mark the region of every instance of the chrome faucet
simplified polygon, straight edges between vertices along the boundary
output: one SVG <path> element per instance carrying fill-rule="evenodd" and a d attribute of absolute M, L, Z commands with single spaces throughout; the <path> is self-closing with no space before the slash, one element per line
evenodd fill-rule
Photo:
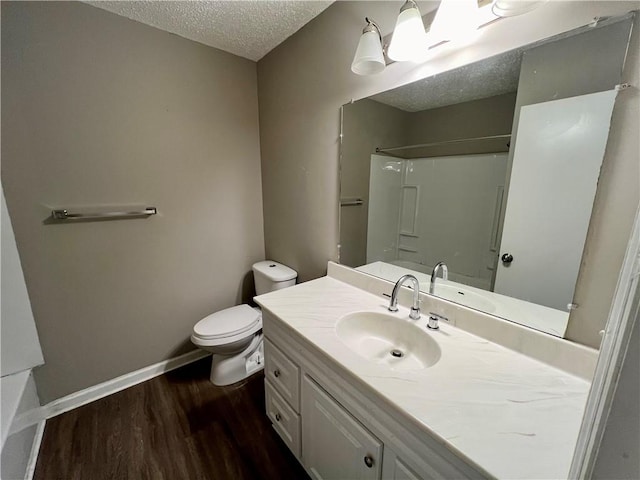
<path fill-rule="evenodd" d="M 437 275 L 440 270 L 442 271 L 442 276 L 443 280 L 448 280 L 448 268 L 445 263 L 442 261 L 436 264 L 433 269 L 431 276 L 429 290 L 429 294 L 433 295 L 435 291 L 435 287 Z"/>
<path fill-rule="evenodd" d="M 398 311 L 397 302 L 397 296 L 400 289 L 404 283 L 408 280 L 411 282 L 413 290 L 413 306 L 411 307 L 409 317 L 412 319 L 416 320 L 420 318 L 419 298 L 419 282 L 415 276 L 408 274 L 401 277 L 396 283 L 393 289 L 388 310 L 394 312 Z"/>

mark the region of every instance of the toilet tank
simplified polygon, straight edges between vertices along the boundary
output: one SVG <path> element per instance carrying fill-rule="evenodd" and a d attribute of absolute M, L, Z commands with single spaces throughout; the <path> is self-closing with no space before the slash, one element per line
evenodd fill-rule
<path fill-rule="evenodd" d="M 297 272 L 290 268 L 277 262 L 267 260 L 256 263 L 252 266 L 256 290 L 256 294 L 259 295 L 291 286 L 295 285 L 297 276 Z"/>

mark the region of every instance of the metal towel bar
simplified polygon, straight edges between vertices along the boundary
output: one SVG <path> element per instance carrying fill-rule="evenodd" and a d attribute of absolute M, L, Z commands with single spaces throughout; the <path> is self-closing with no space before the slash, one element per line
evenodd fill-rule
<path fill-rule="evenodd" d="M 157 209 L 154 207 L 146 207 L 142 209 L 130 211 L 129 210 L 100 212 L 92 212 L 88 213 L 80 212 L 75 213 L 70 212 L 66 209 L 58 209 L 52 210 L 51 217 L 55 220 L 94 219 L 121 218 L 148 216 L 157 214 Z"/>
<path fill-rule="evenodd" d="M 355 198 L 351 199 L 341 199 L 340 202 L 340 206 L 356 206 L 363 205 L 363 200 L 359 198 Z"/>

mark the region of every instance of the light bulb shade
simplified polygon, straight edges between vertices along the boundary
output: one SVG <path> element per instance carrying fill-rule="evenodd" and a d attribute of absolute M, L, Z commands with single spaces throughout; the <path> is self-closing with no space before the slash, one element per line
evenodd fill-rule
<path fill-rule="evenodd" d="M 477 30 L 479 21 L 477 0 L 442 0 L 429 30 L 430 44 L 447 41 L 457 40 L 471 35 Z"/>
<path fill-rule="evenodd" d="M 351 70 L 358 75 L 369 75 L 379 73 L 385 69 L 385 61 L 379 34 L 375 31 L 366 31 L 360 38 L 353 61 L 351 66 Z"/>
<path fill-rule="evenodd" d="M 396 61 L 407 61 L 418 60 L 424 56 L 427 49 L 427 38 L 423 22 L 419 11 L 415 5 L 409 8 L 403 8 L 398 16 L 388 51 L 389 58 Z"/>

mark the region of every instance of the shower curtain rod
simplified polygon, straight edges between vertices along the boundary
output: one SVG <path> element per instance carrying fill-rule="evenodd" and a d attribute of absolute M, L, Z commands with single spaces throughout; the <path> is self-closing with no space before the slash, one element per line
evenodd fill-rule
<path fill-rule="evenodd" d="M 394 151 L 411 149 L 418 148 L 438 146 L 475 141 L 486 140 L 507 139 L 511 139 L 511 134 L 500 134 L 502 135 L 485 136 L 481 137 L 467 138 L 421 144 L 403 146 L 383 148 L 381 147 L 376 147 L 376 153 Z"/>

